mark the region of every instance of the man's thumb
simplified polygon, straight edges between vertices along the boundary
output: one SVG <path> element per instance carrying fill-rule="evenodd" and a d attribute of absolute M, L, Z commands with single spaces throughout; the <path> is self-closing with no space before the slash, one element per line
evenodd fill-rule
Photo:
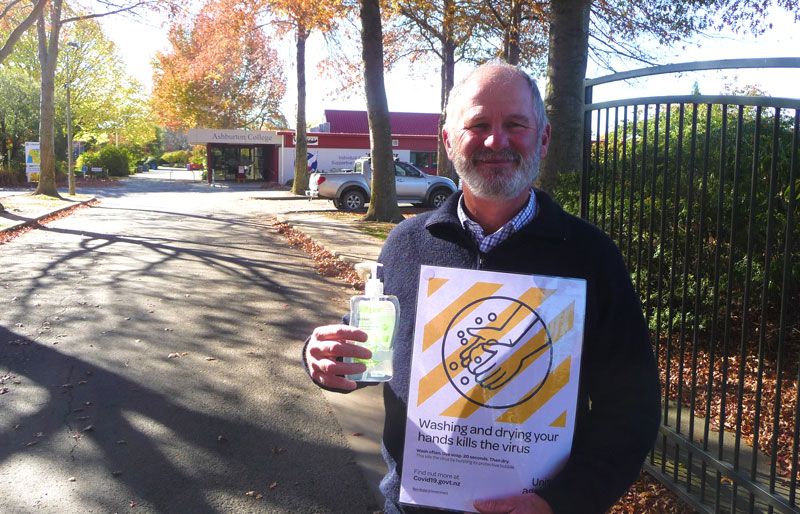
<path fill-rule="evenodd" d="M 505 514 L 511 511 L 513 507 L 509 502 L 503 499 L 496 499 L 492 500 L 476 500 L 473 504 L 478 511 L 483 514 Z"/>

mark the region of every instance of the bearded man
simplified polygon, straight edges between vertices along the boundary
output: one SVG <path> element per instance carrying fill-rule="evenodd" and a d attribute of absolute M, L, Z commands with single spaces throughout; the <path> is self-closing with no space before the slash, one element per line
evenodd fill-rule
<path fill-rule="evenodd" d="M 391 232 L 381 253 L 385 293 L 399 297 L 401 317 L 396 335 L 393 379 L 384 386 L 385 422 L 382 451 L 389 470 L 380 487 L 386 498 L 385 513 L 423 513 L 435 511 L 399 504 L 399 496 L 418 282 L 421 265 L 586 279 L 587 286 L 586 309 L 577 415 L 571 452 L 564 467 L 534 494 L 475 501 L 477 512 L 496 514 L 605 513 L 637 478 L 644 459 L 656 437 L 660 415 L 660 390 L 656 365 L 641 307 L 622 258 L 615 244 L 598 228 L 563 211 L 547 194 L 531 187 L 550 142 L 550 128 L 536 83 L 518 68 L 494 61 L 478 67 L 451 91 L 443 134 L 448 153 L 463 184 L 463 194 L 453 194 L 440 209 L 404 221 Z M 342 363 L 341 357 L 370 358 L 369 350 L 346 341 L 365 341 L 366 333 L 346 325 L 318 326 L 304 348 L 303 359 L 311 378 L 324 388 L 345 392 L 360 386 L 343 375 L 364 372 L 364 363 Z"/>

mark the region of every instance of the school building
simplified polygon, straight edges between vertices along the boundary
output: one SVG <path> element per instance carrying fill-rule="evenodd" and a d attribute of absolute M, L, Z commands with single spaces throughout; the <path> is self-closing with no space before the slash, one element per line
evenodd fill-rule
<path fill-rule="evenodd" d="M 210 129 L 190 129 L 188 136 L 189 144 L 206 144 L 207 156 L 208 181 L 232 181 L 236 180 L 276 182 L 285 185 L 294 178 L 296 140 L 294 131 L 265 131 Z M 310 171 L 322 171 L 333 172 L 352 168 L 354 161 L 368 153 L 370 148 L 368 120 L 366 111 L 325 110 L 325 122 L 307 132 L 307 166 Z M 437 166 L 437 141 L 439 113 L 390 113 L 393 151 L 399 160 L 410 162 L 426 173 L 435 174 Z"/>

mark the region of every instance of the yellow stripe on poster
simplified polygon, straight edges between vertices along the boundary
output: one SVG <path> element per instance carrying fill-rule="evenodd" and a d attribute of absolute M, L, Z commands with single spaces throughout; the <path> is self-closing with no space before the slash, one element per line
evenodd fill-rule
<path fill-rule="evenodd" d="M 484 297 L 490 296 L 500 289 L 503 285 L 501 284 L 477 282 L 464 293 L 425 325 L 423 336 L 423 351 L 426 350 L 438 340 L 443 337 L 445 332 L 451 321 L 459 312 L 463 307 Z M 466 316 L 480 305 L 476 302 L 474 305 L 462 312 L 459 320 Z"/>
<path fill-rule="evenodd" d="M 566 410 L 561 413 L 550 425 L 550 427 L 561 428 L 565 428 L 566 426 L 567 412 Z"/>
<path fill-rule="evenodd" d="M 436 366 L 420 380 L 418 394 L 418 405 L 420 405 L 437 392 L 448 382 L 448 378 L 443 366 Z M 542 302 L 556 291 L 549 289 L 529 288 L 518 300 L 527 305 L 534 310 L 538 308 Z M 453 362 L 461 363 L 458 357 L 459 348 L 447 357 L 445 365 L 449 366 Z M 514 308 L 512 304 L 498 319 L 503 320 L 509 317 Z M 445 326 L 441 334 L 436 337 L 433 342 L 444 336 L 444 331 L 449 324 L 449 321 Z M 459 298 L 457 305 L 464 305 L 481 297 L 479 297 L 465 302 L 460 302 L 461 298 Z M 427 332 L 428 328 L 439 316 L 434 319 L 426 327 L 425 339 L 427 340 Z M 503 321 L 499 321 L 494 323 L 499 325 Z M 464 298 L 470 291 L 461 297 Z M 422 347 L 427 350 L 427 345 Z M 469 314 L 466 311 L 464 315 Z M 472 312 L 473 308 L 468 311 Z"/>
<path fill-rule="evenodd" d="M 506 410 L 496 421 L 503 422 L 520 424 L 524 422 L 534 414 L 565 386 L 569 383 L 570 374 L 571 356 L 565 359 L 550 375 L 543 386 L 533 398 L 529 401 Z M 531 392 L 535 390 L 537 388 L 532 388 Z"/>
<path fill-rule="evenodd" d="M 427 280 L 427 297 L 429 297 L 433 294 L 440 288 L 449 281 L 449 279 L 437 278 L 431 278 Z"/>

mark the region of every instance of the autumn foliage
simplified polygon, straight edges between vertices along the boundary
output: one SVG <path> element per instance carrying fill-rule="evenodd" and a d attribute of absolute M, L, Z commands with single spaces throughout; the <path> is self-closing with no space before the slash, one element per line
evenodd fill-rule
<path fill-rule="evenodd" d="M 226 0 L 209 0 L 195 17 L 188 21 L 177 21 L 171 26 L 168 37 L 171 47 L 169 51 L 157 54 L 154 61 L 155 73 L 153 88 L 153 99 L 155 110 L 164 125 L 172 129 L 183 129 L 195 127 L 260 129 L 265 126 L 279 126 L 284 124 L 279 108 L 285 92 L 286 82 L 283 64 L 275 51 L 273 42 L 257 24 L 257 14 L 252 6 Z"/>

